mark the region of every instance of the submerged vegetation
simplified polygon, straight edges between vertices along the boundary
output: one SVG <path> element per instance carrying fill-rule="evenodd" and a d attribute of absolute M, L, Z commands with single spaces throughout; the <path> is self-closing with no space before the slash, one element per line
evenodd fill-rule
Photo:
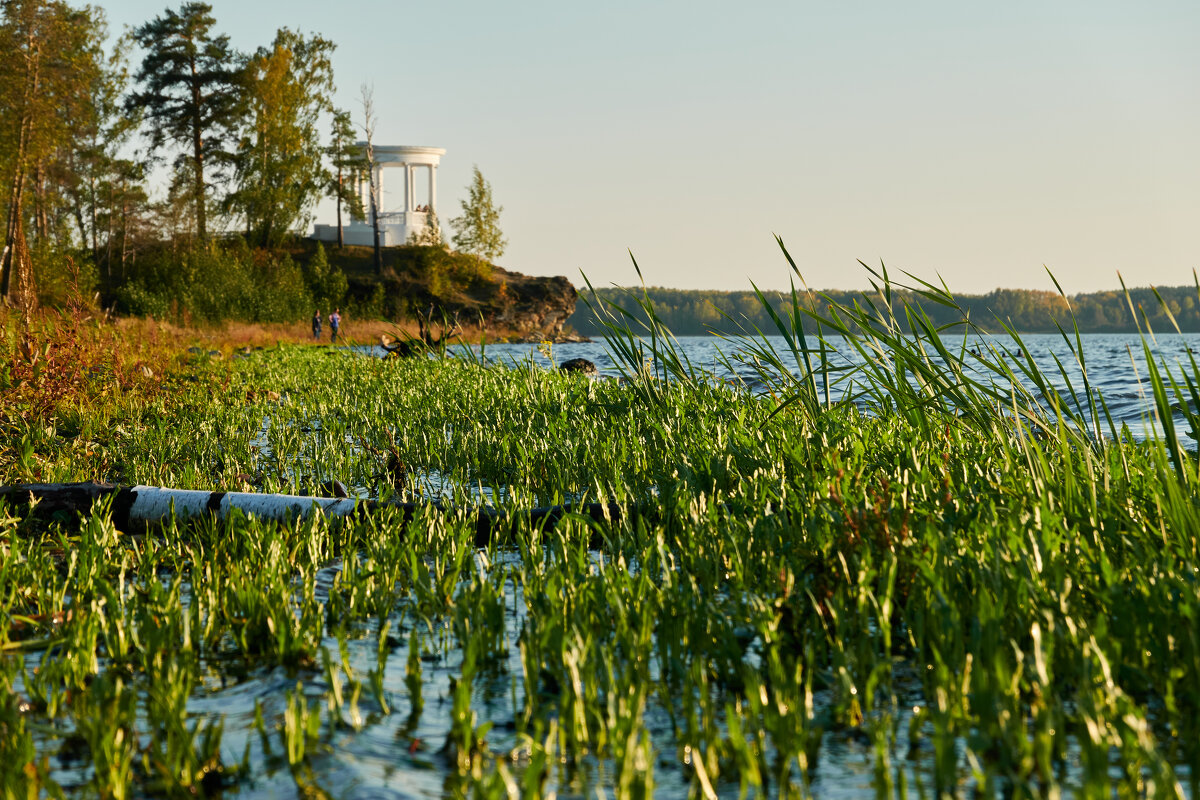
<path fill-rule="evenodd" d="M 118 797 L 142 794 L 278 793 L 294 782 L 304 796 L 363 793 L 402 779 L 405 791 L 485 798 L 609 792 L 618 797 L 805 796 L 834 788 L 852 795 L 938 795 L 973 787 L 990 796 L 1196 796 L 1200 777 L 1200 595 L 1195 451 L 1180 442 L 1200 433 L 1200 368 L 1148 363 L 1162 438 L 1138 443 L 1108 419 L 1102 397 L 1039 373 L 1017 335 L 1005 344 L 1018 358 L 970 349 L 960 329 L 939 329 L 881 273 L 878 296 L 829 305 L 807 334 L 800 294 L 770 321 L 783 349 L 753 330 L 731 340 L 728 357 L 759 373 L 762 394 L 715 380 L 688 362 L 647 302 L 596 306 L 625 379 L 604 381 L 465 358 L 378 360 L 347 350 L 279 347 L 220 362 L 203 353 L 165 356 L 151 368 L 166 381 L 123 383 L 128 364 L 76 357 L 83 369 L 48 406 L 8 400 L 54 389 L 13 333 L 3 341 L 13 368 L 1 380 L 0 484 L 104 479 L 171 487 L 313 494 L 335 479 L 365 496 L 442 501 L 408 523 L 386 513 L 338 521 L 179 520 L 149 531 L 116 531 L 106 509 L 49 524 L 0 512 L 0 782 L 9 796 L 41 790 Z M 617 501 L 626 513 L 609 523 L 570 517 L 551 528 L 514 521 L 481 550 L 468 509 L 486 502 L 508 510 L 578 499 Z M 919 283 L 912 291 L 928 302 L 955 303 L 947 293 Z M 856 349 L 863 363 L 848 368 L 829 349 Z M 102 386 L 120 387 L 121 402 L 96 404 Z"/>

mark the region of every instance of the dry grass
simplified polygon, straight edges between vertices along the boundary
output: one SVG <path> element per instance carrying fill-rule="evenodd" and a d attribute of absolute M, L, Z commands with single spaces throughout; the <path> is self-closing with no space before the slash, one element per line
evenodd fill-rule
<path fill-rule="evenodd" d="M 195 347 L 228 355 L 243 348 L 296 344 L 329 345 L 329 328 L 325 325 L 321 342 L 314 342 L 308 324 L 270 324 L 228 323 L 217 326 L 190 328 L 151 319 L 109 317 L 97 309 L 76 305 L 60 311 L 43 310 L 26 317 L 16 310 L 0 307 L 0 351 L 5 356 L 0 368 L 0 422 L 22 419 L 28 421 L 48 419 L 65 406 L 107 401 L 130 392 L 149 396 L 164 390 L 171 375 L 194 371 L 188 348 Z M 384 334 L 394 338 L 418 335 L 416 323 L 395 323 L 379 320 L 358 321 L 344 320 L 338 344 L 376 344 Z M 457 337 L 459 341 L 479 341 L 480 331 L 468 328 Z M 500 338 L 496 332 L 487 332 L 489 341 Z"/>
<path fill-rule="evenodd" d="M 62 310 L 42 310 L 26 316 L 14 309 L 0 308 L 0 351 L 5 359 L 0 364 L 0 425 L 21 420 L 28 422 L 50 419 L 65 407 L 104 402 L 133 393 L 145 397 L 169 390 L 172 376 L 195 375 L 190 348 L 220 351 L 224 357 L 244 348 L 296 344 L 329 345 L 329 327 L 324 325 L 320 342 L 314 342 L 309 324 L 261 324 L 232 322 L 214 326 L 185 327 L 167 322 L 131 317 L 114 318 L 94 308 L 78 304 Z M 383 334 L 395 339 L 418 335 L 417 323 L 350 319 L 343 321 L 338 343 L 346 345 L 377 344 Z M 512 332 L 467 328 L 454 339 L 459 341 L 499 340 Z"/>
<path fill-rule="evenodd" d="M 249 346 L 273 346 L 279 344 L 314 344 L 327 345 L 330 341 L 330 330 L 326 319 L 323 325 L 321 341 L 314 342 L 309 323 L 255 323 L 229 322 L 217 326 L 197 328 L 184 328 L 164 323 L 154 323 L 137 319 L 123 319 L 116 322 L 117 326 L 131 325 L 135 327 L 153 324 L 170 336 L 178 338 L 185 346 L 206 346 L 226 352 Z M 378 344 L 381 334 L 394 338 L 418 335 L 418 325 L 412 321 L 392 322 L 384 320 L 347 320 L 344 316 L 339 335 L 339 343 L 351 345 Z M 453 341 L 466 342 L 479 342 L 482 333 L 476 326 L 465 328 Z M 489 341 L 497 341 L 513 335 L 512 331 L 488 329 L 483 335 Z M 440 335 L 440 327 L 434 326 L 434 335 Z"/>
<path fill-rule="evenodd" d="M 0 348 L 5 358 L 0 367 L 0 423 L 22 420 L 35 421 L 51 418 L 63 407 L 105 402 L 126 394 L 152 395 L 166 389 L 165 376 L 177 372 L 182 363 L 183 339 L 174 331 L 153 323 L 138 321 L 115 323 L 100 312 L 79 305 L 60 311 L 41 311 L 28 316 L 11 309 L 0 308 Z"/>

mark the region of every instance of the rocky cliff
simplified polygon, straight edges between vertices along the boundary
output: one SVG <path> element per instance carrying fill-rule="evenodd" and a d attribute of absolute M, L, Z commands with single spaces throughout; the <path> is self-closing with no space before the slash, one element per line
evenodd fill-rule
<path fill-rule="evenodd" d="M 497 292 L 483 309 L 486 322 L 492 327 L 508 329 L 520 335 L 556 338 L 562 336 L 566 320 L 575 311 L 578 293 L 566 277 L 532 277 L 493 266 L 493 277 L 501 283 Z"/>
<path fill-rule="evenodd" d="M 370 249 L 353 247 L 330 253 L 329 260 L 343 269 L 348 277 L 350 296 L 359 304 L 378 304 L 383 315 L 396 319 L 427 313 L 430 309 L 459 319 L 463 325 L 482 324 L 495 335 L 513 338 L 542 339 L 560 339 L 571 334 L 565 328 L 566 321 L 576 309 L 577 292 L 567 277 L 540 277 L 525 275 L 490 264 L 475 257 L 435 247 L 403 246 L 384 249 L 384 271 L 376 276 L 372 266 Z"/>

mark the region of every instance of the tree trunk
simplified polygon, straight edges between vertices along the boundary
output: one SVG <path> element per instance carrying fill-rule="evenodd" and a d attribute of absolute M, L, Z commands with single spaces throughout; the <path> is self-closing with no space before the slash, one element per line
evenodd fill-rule
<path fill-rule="evenodd" d="M 337 178 L 337 246 L 339 250 L 344 249 L 343 219 L 342 215 L 343 195 L 343 175 L 340 163 L 338 167 Z"/>
<path fill-rule="evenodd" d="M 38 88 L 40 64 L 40 53 L 31 28 L 26 37 L 25 76 L 25 86 L 22 101 L 17 148 L 14 162 L 3 259 L 0 263 L 0 300 L 11 302 L 13 298 L 13 274 L 22 270 L 19 258 L 23 255 L 27 258 L 22 221 L 23 210 L 22 203 L 32 119 L 31 105 L 33 97 Z M 18 304 L 26 306 L 27 298 L 17 297 Z M 17 241 L 18 235 L 22 240 L 19 247 Z"/>
<path fill-rule="evenodd" d="M 107 272 L 111 282 L 112 269 L 114 226 L 115 213 L 116 204 L 111 182 L 110 187 L 107 205 L 108 210 L 105 249 L 105 262 L 107 266 Z"/>
<path fill-rule="evenodd" d="M 379 223 L 376 215 L 373 225 L 374 264 L 375 271 L 377 275 L 382 275 L 382 255 L 381 248 Z"/>
<path fill-rule="evenodd" d="M 370 189 L 371 215 L 373 234 L 374 267 L 377 275 L 382 274 L 382 257 L 380 235 L 379 210 L 377 199 L 377 190 L 374 175 L 373 167 L 370 174 Z"/>
<path fill-rule="evenodd" d="M 60 512 L 71 514 L 88 514 L 103 501 L 110 499 L 113 524 L 117 529 L 126 533 L 177 518 L 214 516 L 224 521 L 233 510 L 264 520 L 289 522 L 319 514 L 329 517 L 359 516 L 390 512 L 397 515 L 397 522 L 405 522 L 424 514 L 451 514 L 459 510 L 433 502 L 419 503 L 389 503 L 360 499 L 173 489 L 143 486 L 125 487 L 95 483 L 65 483 L 61 484 L 22 484 L 0 487 L 0 498 L 22 515 L 29 513 L 48 519 Z M 512 515 L 487 506 L 468 509 L 474 517 L 477 546 L 484 546 L 519 518 L 536 527 L 552 527 L 570 514 L 601 522 L 619 522 L 626 512 L 620 504 L 609 502 L 568 504 L 513 511 Z"/>
<path fill-rule="evenodd" d="M 35 238 L 40 242 L 44 242 L 49 237 L 49 229 L 46 192 L 47 194 L 44 160 L 39 159 L 34 166 L 34 224 Z"/>
<path fill-rule="evenodd" d="M 100 261 L 100 251 L 98 241 L 97 192 L 94 168 L 89 178 L 89 213 L 91 233 L 91 244 L 94 261 Z M 107 263 L 105 266 L 106 278 L 110 278 L 110 267 Z"/>
<path fill-rule="evenodd" d="M 191 87 L 192 100 L 193 168 L 193 190 L 198 238 L 203 242 L 207 240 L 207 228 L 204 174 L 204 160 L 201 121 L 202 98 L 195 58 L 193 55 L 190 63 L 192 76 Z"/>
<path fill-rule="evenodd" d="M 123 282 L 127 273 L 128 233 L 128 203 L 123 203 L 122 207 L 121 248 L 120 258 L 121 272 L 120 278 Z"/>

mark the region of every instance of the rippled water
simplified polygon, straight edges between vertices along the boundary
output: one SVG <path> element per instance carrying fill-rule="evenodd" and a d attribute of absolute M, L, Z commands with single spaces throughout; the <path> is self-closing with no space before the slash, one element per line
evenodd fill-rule
<path fill-rule="evenodd" d="M 1146 436 L 1155 427 L 1152 419 L 1153 393 L 1149 384 L 1142 339 L 1132 334 L 1083 334 L 1083 358 L 1091 385 L 1103 397 L 1116 425 L 1127 424 L 1136 437 Z M 547 355 L 545 345 L 521 344 L 487 344 L 482 353 L 487 361 L 515 366 L 532 364 L 548 368 L 576 357 L 593 361 L 603 376 L 616 377 L 622 373 L 602 338 L 591 342 L 554 344 Z M 718 378 L 739 378 L 755 389 L 758 377 L 752 367 L 738 363 L 737 356 L 745 351 L 737 342 L 708 336 L 704 337 L 678 337 L 679 350 L 689 358 L 695 367 L 709 371 Z M 1037 366 L 1060 391 L 1068 389 L 1054 358 L 1058 360 L 1083 402 L 1083 377 L 1081 367 L 1062 335 L 1032 334 L 1021 337 Z M 1200 363 L 1200 334 L 1170 334 L 1147 340 L 1157 364 L 1167 364 L 1177 378 L 1189 367 L 1193 352 Z M 1006 337 L 971 337 L 964 343 L 966 350 L 980 350 L 989 345 L 1013 359 L 1017 354 L 1016 344 Z M 834 360 L 850 366 L 863 362 L 851 346 L 844 344 L 836 348 Z M 767 339 L 780 355 L 788 352 L 786 342 L 778 336 Z M 481 349 L 475 345 L 472 355 L 477 358 Z"/>

